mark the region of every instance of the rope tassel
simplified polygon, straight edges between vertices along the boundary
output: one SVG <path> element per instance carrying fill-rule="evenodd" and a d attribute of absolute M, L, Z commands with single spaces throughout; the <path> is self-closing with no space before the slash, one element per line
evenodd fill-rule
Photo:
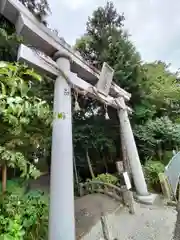
<path fill-rule="evenodd" d="M 105 105 L 105 119 L 108 120 L 110 119 L 108 113 L 107 109 L 107 105 Z"/>
<path fill-rule="evenodd" d="M 74 95 L 75 97 L 75 102 L 74 111 L 77 112 L 81 110 L 80 106 L 78 102 L 78 94 L 76 91 Z"/>
<path fill-rule="evenodd" d="M 75 101 L 75 105 L 74 110 L 76 112 L 81 110 L 80 106 L 79 105 L 78 101 Z"/>

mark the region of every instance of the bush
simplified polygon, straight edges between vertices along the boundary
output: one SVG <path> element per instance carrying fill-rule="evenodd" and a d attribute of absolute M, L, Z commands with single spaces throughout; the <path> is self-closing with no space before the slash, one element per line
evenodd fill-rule
<path fill-rule="evenodd" d="M 173 153 L 172 150 L 170 151 L 163 151 L 163 159 L 162 160 L 165 166 L 168 165 L 168 164 L 172 158 L 173 157 Z"/>
<path fill-rule="evenodd" d="M 144 172 L 145 176 L 148 186 L 154 189 L 155 191 L 157 187 L 160 188 L 159 175 L 158 177 L 159 173 L 160 173 L 164 172 L 165 168 L 165 166 L 159 161 L 154 161 L 151 160 L 147 161 L 144 167 Z"/>
<path fill-rule="evenodd" d="M 118 178 L 115 176 L 107 173 L 105 174 L 100 174 L 96 177 L 91 180 L 93 180 L 100 181 L 105 183 L 109 183 L 115 185 L 118 183 Z"/>
<path fill-rule="evenodd" d="M 9 193 L 20 194 L 20 195 L 24 194 L 25 188 L 21 183 L 19 179 L 14 179 L 12 180 L 7 180 L 7 187 L 6 191 Z M 0 192 L 2 192 L 2 185 L 0 181 Z"/>
<path fill-rule="evenodd" d="M 25 195 L 12 194 L 8 194 L 0 199 L 0 223 L 1 221 L 0 230 L 0 239 L 15 240 L 39 240 L 43 239 L 43 240 L 47 239 L 48 219 L 48 202 L 43 194 L 39 192 L 35 192 L 37 193 L 32 193 Z"/>

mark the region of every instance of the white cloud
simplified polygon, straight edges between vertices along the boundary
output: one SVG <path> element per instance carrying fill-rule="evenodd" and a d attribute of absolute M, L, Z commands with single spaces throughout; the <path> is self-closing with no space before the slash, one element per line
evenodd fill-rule
<path fill-rule="evenodd" d="M 180 4 L 179 0 L 170 1 L 172 0 L 114 0 L 114 5 L 120 13 L 124 12 L 126 20 L 125 25 L 131 35 L 132 40 L 141 54 L 143 59 L 149 61 L 160 59 L 164 61 L 171 62 L 174 68 L 180 67 L 179 55 L 180 51 Z M 97 8 L 97 6 L 106 4 L 106 0 L 61 0 L 57 1 L 53 0 L 49 0 L 53 14 L 50 19 L 51 25 L 59 29 L 60 33 L 69 43 L 74 43 L 76 38 L 83 34 L 85 31 L 85 26 L 88 16 L 92 14 L 93 10 Z"/>

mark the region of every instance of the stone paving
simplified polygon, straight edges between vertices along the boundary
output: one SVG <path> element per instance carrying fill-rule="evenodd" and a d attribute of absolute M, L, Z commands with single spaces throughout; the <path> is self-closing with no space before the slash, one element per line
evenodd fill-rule
<path fill-rule="evenodd" d="M 171 240 L 174 229 L 176 218 L 176 211 L 173 207 L 155 206 L 151 206 L 136 204 L 136 215 L 130 215 L 126 208 L 113 214 L 107 216 L 107 220 L 111 237 L 111 240 L 117 239 L 118 240 Z M 103 239 L 100 222 L 97 223 L 86 236 L 84 236 L 83 240 L 98 240 Z"/>

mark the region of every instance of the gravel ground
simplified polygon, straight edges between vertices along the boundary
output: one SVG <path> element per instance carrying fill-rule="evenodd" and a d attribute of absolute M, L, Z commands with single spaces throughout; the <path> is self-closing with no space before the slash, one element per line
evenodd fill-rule
<path fill-rule="evenodd" d="M 87 233 L 91 230 L 93 226 L 97 224 L 100 218 L 101 214 L 101 212 L 105 212 L 106 214 L 114 212 L 119 206 L 119 203 L 111 198 L 107 196 L 100 194 L 90 194 L 92 195 L 87 195 L 78 199 L 75 200 L 75 208 L 76 228 L 76 236 L 79 240 L 81 236 L 86 234 Z"/>
<path fill-rule="evenodd" d="M 106 196 L 98 194 L 92 194 L 79 199 L 75 199 L 76 229 L 76 233 L 77 239 L 84 233 L 90 232 L 84 236 L 81 240 L 98 240 L 103 239 L 101 223 L 97 221 L 99 220 L 101 211 L 107 214 L 108 213 L 107 221 L 111 235 L 111 240 L 115 238 L 118 240 L 172 240 L 172 234 L 174 229 L 176 218 L 176 210 L 172 207 L 163 207 L 162 202 L 156 203 L 159 206 L 151 206 L 136 204 L 136 215 L 130 215 L 127 209 L 122 209 L 114 214 L 109 214 L 118 207 L 117 202 Z M 44 176 L 38 181 L 32 182 L 31 187 L 36 189 L 49 190 L 49 176 Z"/>
<path fill-rule="evenodd" d="M 171 207 L 155 206 L 148 206 L 144 205 L 136 204 L 136 215 L 130 215 L 126 208 L 113 214 L 107 216 L 107 221 L 111 237 L 111 240 L 115 238 L 119 240 L 171 240 L 174 229 L 176 218 L 176 213 L 175 209 Z M 101 225 L 99 221 L 83 239 L 84 240 L 98 240 L 103 239 Z"/>

